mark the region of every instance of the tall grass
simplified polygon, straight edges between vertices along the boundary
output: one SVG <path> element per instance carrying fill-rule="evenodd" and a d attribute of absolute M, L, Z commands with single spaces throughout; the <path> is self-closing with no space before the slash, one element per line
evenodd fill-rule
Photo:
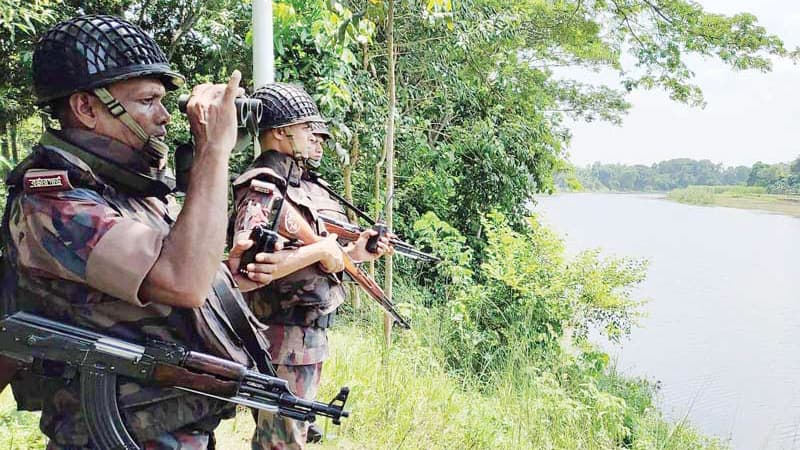
<path fill-rule="evenodd" d="M 729 197 L 736 198 L 756 196 L 767 194 L 766 188 L 759 186 L 740 186 L 690 186 L 686 188 L 670 191 L 667 196 L 669 199 L 683 203 L 699 205 L 711 205 L 715 204 L 719 196 L 723 195 Z"/>
<path fill-rule="evenodd" d="M 768 192 L 766 188 L 758 186 L 691 186 L 685 189 L 678 189 L 670 192 L 667 198 L 682 203 L 706 206 L 717 206 L 766 211 L 800 217 L 800 195 L 790 194 L 776 194 Z"/>
<path fill-rule="evenodd" d="M 38 413 L 16 411 L 16 405 L 10 388 L 6 388 L 0 395 L 0 450 L 23 450 L 44 448 L 45 444 L 45 440 L 38 427 L 39 417 Z"/>
<path fill-rule="evenodd" d="M 665 422 L 653 405 L 653 389 L 645 382 L 631 382 L 612 372 L 604 374 L 595 381 L 575 373 L 572 380 L 567 371 L 555 372 L 534 366 L 505 365 L 488 383 L 478 383 L 473 379 L 448 372 L 441 364 L 435 350 L 421 344 L 425 339 L 419 336 L 436 324 L 432 321 L 423 325 L 424 330 L 401 333 L 394 346 L 388 350 L 383 347 L 378 330 L 367 330 L 357 325 L 342 327 L 332 333 L 333 355 L 325 370 L 326 380 L 321 399 L 332 396 L 336 387 L 348 384 L 352 389 L 351 407 L 354 414 L 338 429 L 327 427 L 329 432 L 336 435 L 321 447 L 328 449 L 350 448 L 457 449 L 610 449 L 625 447 L 643 449 L 723 448 L 720 443 L 700 436 L 686 424 L 673 425 Z"/>

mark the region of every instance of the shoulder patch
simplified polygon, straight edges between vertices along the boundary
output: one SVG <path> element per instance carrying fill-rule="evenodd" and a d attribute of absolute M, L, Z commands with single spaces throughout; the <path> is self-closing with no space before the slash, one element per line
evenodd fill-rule
<path fill-rule="evenodd" d="M 31 169 L 25 173 L 23 179 L 24 191 L 27 193 L 41 193 L 65 191 L 74 189 L 69 180 L 68 172 L 64 170 Z"/>
<path fill-rule="evenodd" d="M 266 194 L 280 194 L 275 184 L 263 181 L 257 179 L 253 179 L 250 184 L 250 190 Z"/>
<path fill-rule="evenodd" d="M 234 189 L 244 185 L 248 185 L 251 180 L 266 180 L 277 187 L 285 187 L 286 181 L 270 168 L 262 167 L 254 168 L 247 171 L 235 179 L 233 183 Z"/>

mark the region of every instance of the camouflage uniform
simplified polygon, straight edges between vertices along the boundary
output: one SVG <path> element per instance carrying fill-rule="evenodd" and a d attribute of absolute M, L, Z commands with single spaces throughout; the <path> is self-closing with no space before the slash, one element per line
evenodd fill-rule
<path fill-rule="evenodd" d="M 287 380 L 291 389 L 300 397 L 313 400 L 317 393 L 323 361 L 328 358 L 328 344 L 326 330 L 337 308 L 344 300 L 344 290 L 335 276 L 325 273 L 316 263 L 273 282 L 261 289 L 245 294 L 249 306 L 257 318 L 268 326 L 265 334 L 270 343 L 270 354 L 279 376 Z M 274 151 L 266 151 L 254 162 L 250 169 L 234 182 L 236 214 L 234 229 L 237 235 L 246 237 L 255 225 L 273 222 L 269 206 L 273 190 L 277 189 L 302 212 L 308 222 L 319 231 L 324 227 L 317 219 L 317 198 L 311 196 L 306 181 L 301 181 L 302 171 L 290 156 Z M 253 449 L 303 449 L 306 441 L 307 424 L 259 411 L 256 433 L 253 439 Z M 330 204 L 325 204 L 324 208 L 336 208 Z"/>
<path fill-rule="evenodd" d="M 8 177 L 10 189 L 3 224 L 3 237 L 8 247 L 4 257 L 8 269 L 3 288 L 8 297 L 17 300 L 10 308 L 36 313 L 55 320 L 99 331 L 123 339 L 141 342 L 149 338 L 182 343 L 192 349 L 247 363 L 247 356 L 229 338 L 230 328 L 213 293 L 201 308 L 189 309 L 145 302 L 138 297 L 139 287 L 158 257 L 164 240 L 179 211 L 173 198 L 144 196 L 126 189 L 110 176 L 109 167 L 125 167 L 134 171 L 145 165 L 139 152 L 109 138 L 86 131 L 72 130 L 45 133 L 40 144 Z M 134 439 L 148 449 L 205 449 L 213 438 L 212 432 L 222 418 L 229 417 L 235 412 L 230 404 L 174 389 L 145 386 L 122 378 L 118 387 L 118 400 L 124 421 Z M 64 381 L 61 377 L 38 377 L 31 374 L 15 381 L 14 390 L 22 408 L 42 409 L 40 428 L 51 440 L 49 449 L 93 448 L 80 407 L 79 380 Z M 62 367 L 45 367 L 42 373 L 61 376 Z"/>

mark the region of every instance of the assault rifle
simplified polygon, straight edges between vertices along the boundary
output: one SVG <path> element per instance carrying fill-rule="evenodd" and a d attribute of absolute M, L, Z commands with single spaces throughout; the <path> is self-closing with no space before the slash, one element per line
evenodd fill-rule
<path fill-rule="evenodd" d="M 65 366 L 64 377 L 70 377 L 80 373 L 81 407 L 93 440 L 98 448 L 118 450 L 138 450 L 138 445 L 126 430 L 117 403 L 117 376 L 125 376 L 141 382 L 180 389 L 188 392 L 276 413 L 295 420 L 314 422 L 317 415 L 332 418 L 334 424 L 340 424 L 341 418 L 350 414 L 343 409 L 350 391 L 345 386 L 330 403 L 310 401 L 295 396 L 288 388 L 287 381 L 259 373 L 235 362 L 206 354 L 192 351 L 178 344 L 153 341 L 140 345 L 22 312 L 0 319 L 0 365 L 7 365 L 10 359 L 22 365 L 31 365 L 36 360 L 60 363 Z"/>
<path fill-rule="evenodd" d="M 369 223 L 379 234 L 371 238 L 367 245 L 367 249 L 372 252 L 376 253 L 377 242 L 378 238 L 386 234 L 387 228 L 385 224 L 372 218 L 334 190 L 327 181 L 322 178 L 316 171 L 308 170 L 306 174 L 309 180 L 315 183 L 357 215 Z M 364 230 L 362 227 L 321 215 L 320 219 L 324 221 L 329 232 L 337 234 L 339 238 L 344 240 L 355 241 Z M 399 239 L 393 238 L 389 241 L 394 247 L 396 252 L 401 255 L 414 259 L 422 260 L 428 262 L 440 262 L 441 259 L 433 255 L 419 251 L 410 244 Z"/>
<path fill-rule="evenodd" d="M 249 237 L 254 242 L 253 246 L 243 254 L 240 267 L 245 267 L 254 260 L 255 255 L 259 252 L 273 252 L 279 236 L 289 240 L 288 245 L 292 246 L 312 244 L 324 238 L 318 235 L 292 203 L 288 201 L 278 192 L 274 192 L 272 201 L 267 207 L 274 219 L 271 224 L 261 224 L 253 228 Z M 380 287 L 369 275 L 356 265 L 347 254 L 343 252 L 345 272 L 363 289 L 401 326 L 406 329 L 410 329 L 410 324 L 396 310 L 393 304 Z"/>
<path fill-rule="evenodd" d="M 347 241 L 356 241 L 365 228 L 322 215 L 318 216 L 325 224 L 328 232 L 337 234 L 340 239 Z M 408 243 L 397 238 L 390 238 L 389 241 L 393 246 L 396 253 L 414 259 L 430 262 L 440 262 L 441 259 L 433 255 L 418 250 Z M 376 227 L 380 237 L 381 231 L 377 227 L 381 224 L 377 222 Z"/>

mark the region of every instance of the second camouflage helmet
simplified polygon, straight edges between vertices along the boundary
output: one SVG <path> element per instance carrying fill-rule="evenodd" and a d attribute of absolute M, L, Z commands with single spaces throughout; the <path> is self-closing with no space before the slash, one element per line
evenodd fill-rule
<path fill-rule="evenodd" d="M 137 26 L 117 17 L 105 15 L 88 15 L 74 18 L 57 24 L 41 37 L 36 44 L 33 60 L 34 91 L 40 105 L 79 91 L 87 91 L 122 80 L 139 77 L 155 77 L 160 79 L 169 91 L 184 84 L 184 78 L 170 68 L 166 57 L 153 39 Z"/>
<path fill-rule="evenodd" d="M 317 106 L 312 98 L 302 87 L 285 83 L 270 83 L 256 90 L 252 97 L 261 100 L 263 108 L 263 113 L 259 125 L 259 129 L 274 129 L 307 122 L 325 122 L 321 115 Z"/>

